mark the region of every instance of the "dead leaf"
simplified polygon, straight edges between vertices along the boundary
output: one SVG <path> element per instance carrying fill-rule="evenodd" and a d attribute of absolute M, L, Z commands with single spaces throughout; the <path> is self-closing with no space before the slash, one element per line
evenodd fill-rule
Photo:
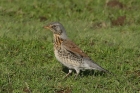
<path fill-rule="evenodd" d="M 91 27 L 92 28 L 106 28 L 107 26 L 108 25 L 104 22 L 100 22 L 96 23 L 93 23 Z"/>
<path fill-rule="evenodd" d="M 69 87 L 64 87 L 66 88 L 62 88 L 58 90 L 56 90 L 56 93 L 72 93 L 72 89 Z"/>
<path fill-rule="evenodd" d="M 107 6 L 112 7 L 116 7 L 121 8 L 121 9 L 125 7 L 126 6 L 117 0 L 112 0 L 108 2 L 107 5 Z"/>
<path fill-rule="evenodd" d="M 133 72 L 135 73 L 135 74 L 140 77 L 140 70 L 137 70 Z"/>
<path fill-rule="evenodd" d="M 111 25 L 114 26 L 121 26 L 125 24 L 126 16 L 124 15 L 125 16 L 120 16 L 115 20 L 111 20 Z"/>
<path fill-rule="evenodd" d="M 43 16 L 40 16 L 42 17 L 38 17 L 40 18 L 40 22 L 48 20 L 47 19 L 47 18 Z"/>
<path fill-rule="evenodd" d="M 24 86 L 23 91 L 27 93 L 31 93 L 31 89 L 30 91 L 29 88 L 25 87 Z"/>

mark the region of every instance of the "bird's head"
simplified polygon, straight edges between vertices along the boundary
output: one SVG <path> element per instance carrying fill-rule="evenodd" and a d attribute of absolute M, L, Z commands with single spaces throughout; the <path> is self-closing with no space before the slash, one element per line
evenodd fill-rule
<path fill-rule="evenodd" d="M 58 22 L 53 22 L 49 24 L 43 27 L 50 30 L 54 33 L 53 34 L 59 35 L 59 37 L 61 37 L 63 39 L 67 39 L 66 31 L 65 30 L 62 24 Z"/>

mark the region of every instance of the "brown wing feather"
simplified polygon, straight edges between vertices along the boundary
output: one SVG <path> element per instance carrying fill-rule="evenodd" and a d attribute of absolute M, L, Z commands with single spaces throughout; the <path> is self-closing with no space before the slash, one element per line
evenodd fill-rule
<path fill-rule="evenodd" d="M 83 57 L 87 57 L 88 59 L 88 57 L 76 44 L 69 40 L 63 40 L 63 42 L 62 43 L 67 50 L 75 54 Z"/>

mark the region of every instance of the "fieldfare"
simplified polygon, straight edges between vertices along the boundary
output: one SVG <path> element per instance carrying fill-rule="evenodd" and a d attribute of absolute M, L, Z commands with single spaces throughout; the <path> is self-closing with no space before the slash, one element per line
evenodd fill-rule
<path fill-rule="evenodd" d="M 78 47 L 75 43 L 68 39 L 65 29 L 61 23 L 57 22 L 54 22 L 49 24 L 43 27 L 50 30 L 53 32 L 54 46 L 54 53 L 57 60 L 69 69 L 69 71 L 67 75 L 64 77 L 67 77 L 71 72 L 72 74 L 72 69 L 76 70 L 76 77 L 80 72 L 80 70 L 87 70 L 85 69 L 97 70 L 105 72 L 109 72 L 103 68 L 96 63 L 87 55 Z"/>

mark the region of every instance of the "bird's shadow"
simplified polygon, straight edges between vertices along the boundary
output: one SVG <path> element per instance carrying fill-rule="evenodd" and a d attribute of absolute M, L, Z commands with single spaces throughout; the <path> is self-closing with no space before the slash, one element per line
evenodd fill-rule
<path fill-rule="evenodd" d="M 82 76 L 94 76 L 92 75 L 97 76 L 105 76 L 105 72 L 92 70 L 87 70 L 83 71 L 80 71 L 79 75 Z M 63 66 L 62 69 L 63 72 L 68 73 L 69 71 L 69 69 L 68 68 Z M 73 71 L 76 75 L 76 71 L 74 70 Z"/>

